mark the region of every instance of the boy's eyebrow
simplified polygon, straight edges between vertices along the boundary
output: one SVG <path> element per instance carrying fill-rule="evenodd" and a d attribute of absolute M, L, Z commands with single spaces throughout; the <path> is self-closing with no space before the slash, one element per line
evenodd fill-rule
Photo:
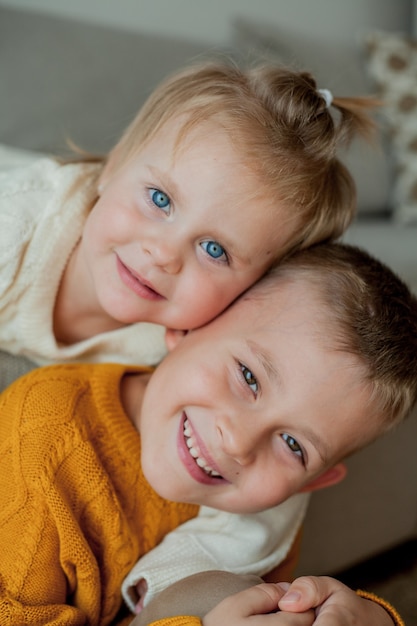
<path fill-rule="evenodd" d="M 307 426 L 308 427 L 303 428 L 303 432 L 306 438 L 311 442 L 313 446 L 317 451 L 324 465 L 327 466 L 330 458 L 330 451 L 327 446 L 325 442 L 313 430 Z"/>
<path fill-rule="evenodd" d="M 268 351 L 260 347 L 255 341 L 248 339 L 247 344 L 254 356 L 262 366 L 272 384 L 282 385 L 281 377 L 273 362 L 272 356 L 268 352 Z M 317 433 L 308 426 L 304 426 L 303 429 L 303 434 L 312 444 L 317 451 L 324 465 L 327 465 L 330 458 L 330 451 L 325 442 L 317 434 Z"/>
<path fill-rule="evenodd" d="M 271 383 L 281 385 L 282 383 L 280 375 L 273 362 L 272 356 L 270 355 L 268 351 L 260 347 L 254 340 L 248 339 L 247 342 L 248 347 L 265 371 Z"/>

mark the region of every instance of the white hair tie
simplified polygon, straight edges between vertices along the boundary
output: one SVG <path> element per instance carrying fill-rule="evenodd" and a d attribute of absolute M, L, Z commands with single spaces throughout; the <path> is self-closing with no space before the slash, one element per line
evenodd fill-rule
<path fill-rule="evenodd" d="M 317 92 L 324 100 L 326 104 L 326 106 L 328 109 L 331 105 L 333 101 L 333 96 L 330 90 L 326 89 L 318 89 Z"/>

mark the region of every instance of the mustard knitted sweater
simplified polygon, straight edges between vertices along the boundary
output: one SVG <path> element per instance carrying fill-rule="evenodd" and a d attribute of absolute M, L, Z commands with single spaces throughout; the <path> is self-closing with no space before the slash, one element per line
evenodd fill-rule
<path fill-rule="evenodd" d="M 122 617 L 121 582 L 138 558 L 153 548 L 169 531 L 197 514 L 199 507 L 169 502 L 159 497 L 145 480 L 140 467 L 140 436 L 121 406 L 119 391 L 122 376 L 127 372 L 141 372 L 143 368 L 113 364 L 75 364 L 40 368 L 18 380 L 1 395 L 0 400 L 0 620 L 1 626 L 43 625 L 87 625 L 128 624 L 134 616 Z"/>

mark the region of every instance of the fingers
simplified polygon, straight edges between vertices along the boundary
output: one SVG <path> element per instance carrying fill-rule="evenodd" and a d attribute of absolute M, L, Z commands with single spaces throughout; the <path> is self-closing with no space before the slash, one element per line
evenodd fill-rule
<path fill-rule="evenodd" d="M 393 626 L 393 622 L 387 611 L 378 604 L 369 600 L 362 598 L 351 589 L 335 579 L 328 577 L 302 577 L 295 580 L 279 601 L 279 609 L 290 613 L 297 612 L 303 612 L 309 609 L 315 609 L 316 618 L 313 626 Z"/>
<path fill-rule="evenodd" d="M 298 578 L 291 584 L 288 590 L 282 597 L 279 602 L 279 608 L 284 611 L 292 611 L 297 612 L 302 611 L 319 606 L 325 602 L 328 598 L 346 588 L 342 583 L 333 578 L 321 576 L 323 577 L 306 576 Z"/>
<path fill-rule="evenodd" d="M 285 592 L 275 584 L 263 583 L 252 587 L 226 599 L 225 602 L 230 601 L 234 598 L 239 604 L 240 609 L 242 616 L 248 616 L 263 613 L 268 613 L 278 610 L 278 602 Z"/>
<path fill-rule="evenodd" d="M 238 626 L 249 623 L 253 626 L 257 626 L 258 620 L 256 616 L 262 617 L 264 621 L 268 613 L 278 610 L 278 602 L 284 591 L 273 584 L 263 583 L 227 597 L 205 615 L 202 621 L 203 626 L 219 626 L 219 624 L 226 624 L 229 626 Z M 261 622 L 266 626 L 267 622 Z"/>
<path fill-rule="evenodd" d="M 203 626 L 217 626 L 221 624 L 228 624 L 228 626 L 242 626 L 246 624 L 253 626 L 313 626 L 314 618 L 314 612 L 310 611 L 303 613 L 286 613 L 278 612 L 278 602 L 285 592 L 279 585 L 263 583 L 228 597 L 211 610 L 203 619 Z"/>
<path fill-rule="evenodd" d="M 301 613 L 287 613 L 279 612 L 273 615 L 267 617 L 272 619 L 265 626 L 315 626 L 315 615 L 313 611 L 309 611 Z M 264 626 L 264 625 L 260 623 L 259 626 Z M 334 626 L 334 624 L 330 625 Z"/>

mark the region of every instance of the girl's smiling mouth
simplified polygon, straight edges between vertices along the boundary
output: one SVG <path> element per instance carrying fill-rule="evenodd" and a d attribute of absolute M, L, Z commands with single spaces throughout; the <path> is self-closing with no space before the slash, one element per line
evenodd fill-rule
<path fill-rule="evenodd" d="M 184 413 L 181 422 L 179 447 L 180 457 L 190 475 L 199 482 L 207 484 L 216 484 L 224 480 L 218 470 L 214 465 L 213 461 L 208 462 L 205 457 L 199 445 L 191 424 L 187 417 Z"/>
<path fill-rule="evenodd" d="M 165 298 L 156 291 L 153 288 L 150 283 L 142 278 L 122 262 L 118 255 L 116 254 L 117 269 L 122 282 L 130 289 L 140 297 L 150 300 L 161 300 Z"/>

